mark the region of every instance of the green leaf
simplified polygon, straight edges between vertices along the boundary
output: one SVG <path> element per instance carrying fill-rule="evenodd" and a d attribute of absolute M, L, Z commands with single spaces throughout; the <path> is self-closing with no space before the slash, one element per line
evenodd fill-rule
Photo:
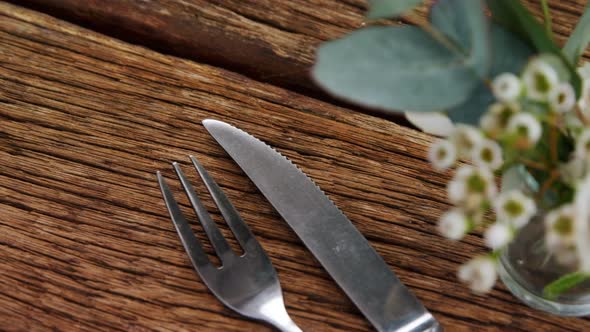
<path fill-rule="evenodd" d="M 372 19 L 377 19 L 394 18 L 399 16 L 412 9 L 422 2 L 424 0 L 370 0 L 369 3 L 369 10 L 367 14 L 367 18 Z"/>
<path fill-rule="evenodd" d="M 448 115 L 454 123 L 460 123 L 478 126 L 480 117 L 487 111 L 488 106 L 492 104 L 495 100 L 495 99 L 489 87 L 484 83 L 480 82 L 474 91 L 465 102 L 458 106 L 452 108 L 447 111 Z"/>
<path fill-rule="evenodd" d="M 458 25 L 461 19 L 469 32 L 468 43 L 458 42 L 454 45 L 441 36 L 430 34 L 419 28 L 411 26 L 393 27 L 370 27 L 355 31 L 344 38 L 326 43 L 319 48 L 316 64 L 313 69 L 313 78 L 324 88 L 335 95 L 360 104 L 389 111 L 409 110 L 430 112 L 454 107 L 464 103 L 482 79 L 478 76 L 484 75 L 489 61 L 487 43 L 480 42 L 487 40 L 487 22 L 483 12 L 483 5 L 481 1 L 465 0 L 441 0 L 440 4 L 451 1 L 461 10 L 455 13 L 448 11 L 448 18 Z"/>
<path fill-rule="evenodd" d="M 465 100 L 479 80 L 465 63 L 464 57 L 453 53 L 421 29 L 411 26 L 401 27 L 369 27 L 356 31 L 344 38 L 326 43 L 320 47 L 313 71 L 314 79 L 325 89 L 338 96 L 367 106 L 390 110 L 433 111 L 459 104 Z"/>
<path fill-rule="evenodd" d="M 583 272 L 575 272 L 565 275 L 546 286 L 543 291 L 544 295 L 547 299 L 554 299 L 563 293 L 575 287 L 581 283 L 585 281 L 590 280 L 590 274 Z"/>
<path fill-rule="evenodd" d="M 489 55 L 490 49 L 489 24 L 483 10 L 483 2 L 480 0 L 459 1 L 455 0 L 440 0 L 431 8 L 431 20 L 432 26 L 442 33 L 454 43 L 460 51 L 467 55 L 467 60 L 476 72 L 482 78 L 486 76 L 490 68 L 490 59 Z"/>
<path fill-rule="evenodd" d="M 555 43 L 547 34 L 544 28 L 519 1 L 511 0 L 487 0 L 488 7 L 492 13 L 492 17 L 494 21 L 520 36 L 524 41 L 528 42 L 540 52 L 544 52 L 557 54 L 561 54 L 560 48 Z"/>
<path fill-rule="evenodd" d="M 573 64 L 577 64 L 580 58 L 583 54 L 585 50 L 590 42 L 590 7 L 587 7 L 583 15 L 576 26 L 573 32 L 570 36 L 563 49 L 564 56 Z"/>
<path fill-rule="evenodd" d="M 491 66 L 490 77 L 494 77 L 505 72 L 509 72 L 516 73 L 520 72 L 527 62 L 533 52 L 528 45 L 501 27 L 492 23 L 491 32 L 492 40 L 491 47 L 492 53 L 491 57 L 492 61 Z M 486 82 L 480 82 L 468 100 L 461 105 L 448 109 L 448 116 L 455 122 L 477 125 L 482 114 L 486 112 L 489 105 L 496 100 Z"/>

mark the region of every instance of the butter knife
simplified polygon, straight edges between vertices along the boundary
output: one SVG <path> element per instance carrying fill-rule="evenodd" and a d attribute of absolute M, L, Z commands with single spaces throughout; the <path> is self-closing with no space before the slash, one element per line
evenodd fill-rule
<path fill-rule="evenodd" d="M 377 330 L 385 332 L 443 331 L 435 319 L 397 277 L 351 222 L 320 189 L 315 183 L 289 160 L 266 144 L 245 132 L 221 121 L 207 119 L 202 123 L 212 136 L 241 168 L 289 225 L 344 292 Z"/>

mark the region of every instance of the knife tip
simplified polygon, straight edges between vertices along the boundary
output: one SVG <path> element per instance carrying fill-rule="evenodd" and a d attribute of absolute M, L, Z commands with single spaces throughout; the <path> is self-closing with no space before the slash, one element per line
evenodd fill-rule
<path fill-rule="evenodd" d="M 216 124 L 225 124 L 221 121 L 212 119 L 208 118 L 209 119 L 204 119 L 202 122 L 203 125 L 207 128 Z"/>

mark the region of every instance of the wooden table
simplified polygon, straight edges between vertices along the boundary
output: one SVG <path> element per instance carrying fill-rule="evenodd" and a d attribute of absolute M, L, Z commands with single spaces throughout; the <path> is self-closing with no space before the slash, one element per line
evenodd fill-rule
<path fill-rule="evenodd" d="M 196 277 L 167 215 L 154 177 L 157 169 L 172 178 L 171 161 L 180 161 L 188 171 L 188 154 L 195 154 L 222 186 L 270 256 L 279 273 L 289 313 L 305 331 L 369 331 L 371 327 L 239 169 L 208 136 L 199 121 L 212 117 L 235 124 L 276 147 L 309 174 L 350 218 L 392 268 L 449 331 L 590 331 L 590 319 L 553 317 L 522 305 L 501 284 L 486 297 L 473 295 L 455 279 L 456 268 L 474 254 L 484 251 L 480 235 L 470 235 L 460 244 L 442 239 L 435 231 L 436 220 L 447 207 L 444 186 L 450 175 L 432 171 L 423 157 L 430 137 L 381 117 L 343 107 L 315 89 L 306 76 L 316 45 L 360 26 L 365 3 L 358 0 L 301 1 L 107 0 L 14 0 L 28 9 L 0 1 L 0 331 L 271 331 L 268 327 L 243 319 L 222 306 Z M 568 33 L 586 1 L 552 1 L 556 14 L 556 29 L 561 38 Z M 210 200 L 204 200 L 218 222 L 220 218 Z M 191 217 L 197 236 L 204 238 L 198 222 Z M 202 186 L 196 186 L 200 195 L 206 194 Z M 188 215 L 188 202 L 180 200 Z"/>

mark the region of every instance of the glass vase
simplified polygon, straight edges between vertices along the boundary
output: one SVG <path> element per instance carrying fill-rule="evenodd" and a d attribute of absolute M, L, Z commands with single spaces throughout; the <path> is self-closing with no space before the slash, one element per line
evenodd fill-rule
<path fill-rule="evenodd" d="M 532 219 L 519 233 L 513 242 L 504 251 L 500 259 L 500 276 L 503 282 L 512 293 L 523 302 L 531 307 L 562 316 L 581 316 L 590 315 L 590 281 L 587 280 L 553 298 L 548 298 L 544 292 L 545 287 L 560 278 L 576 271 L 576 266 L 562 264 L 551 254 L 546 249 L 544 238 L 545 231 L 544 227 L 543 216 L 539 215 Z"/>

